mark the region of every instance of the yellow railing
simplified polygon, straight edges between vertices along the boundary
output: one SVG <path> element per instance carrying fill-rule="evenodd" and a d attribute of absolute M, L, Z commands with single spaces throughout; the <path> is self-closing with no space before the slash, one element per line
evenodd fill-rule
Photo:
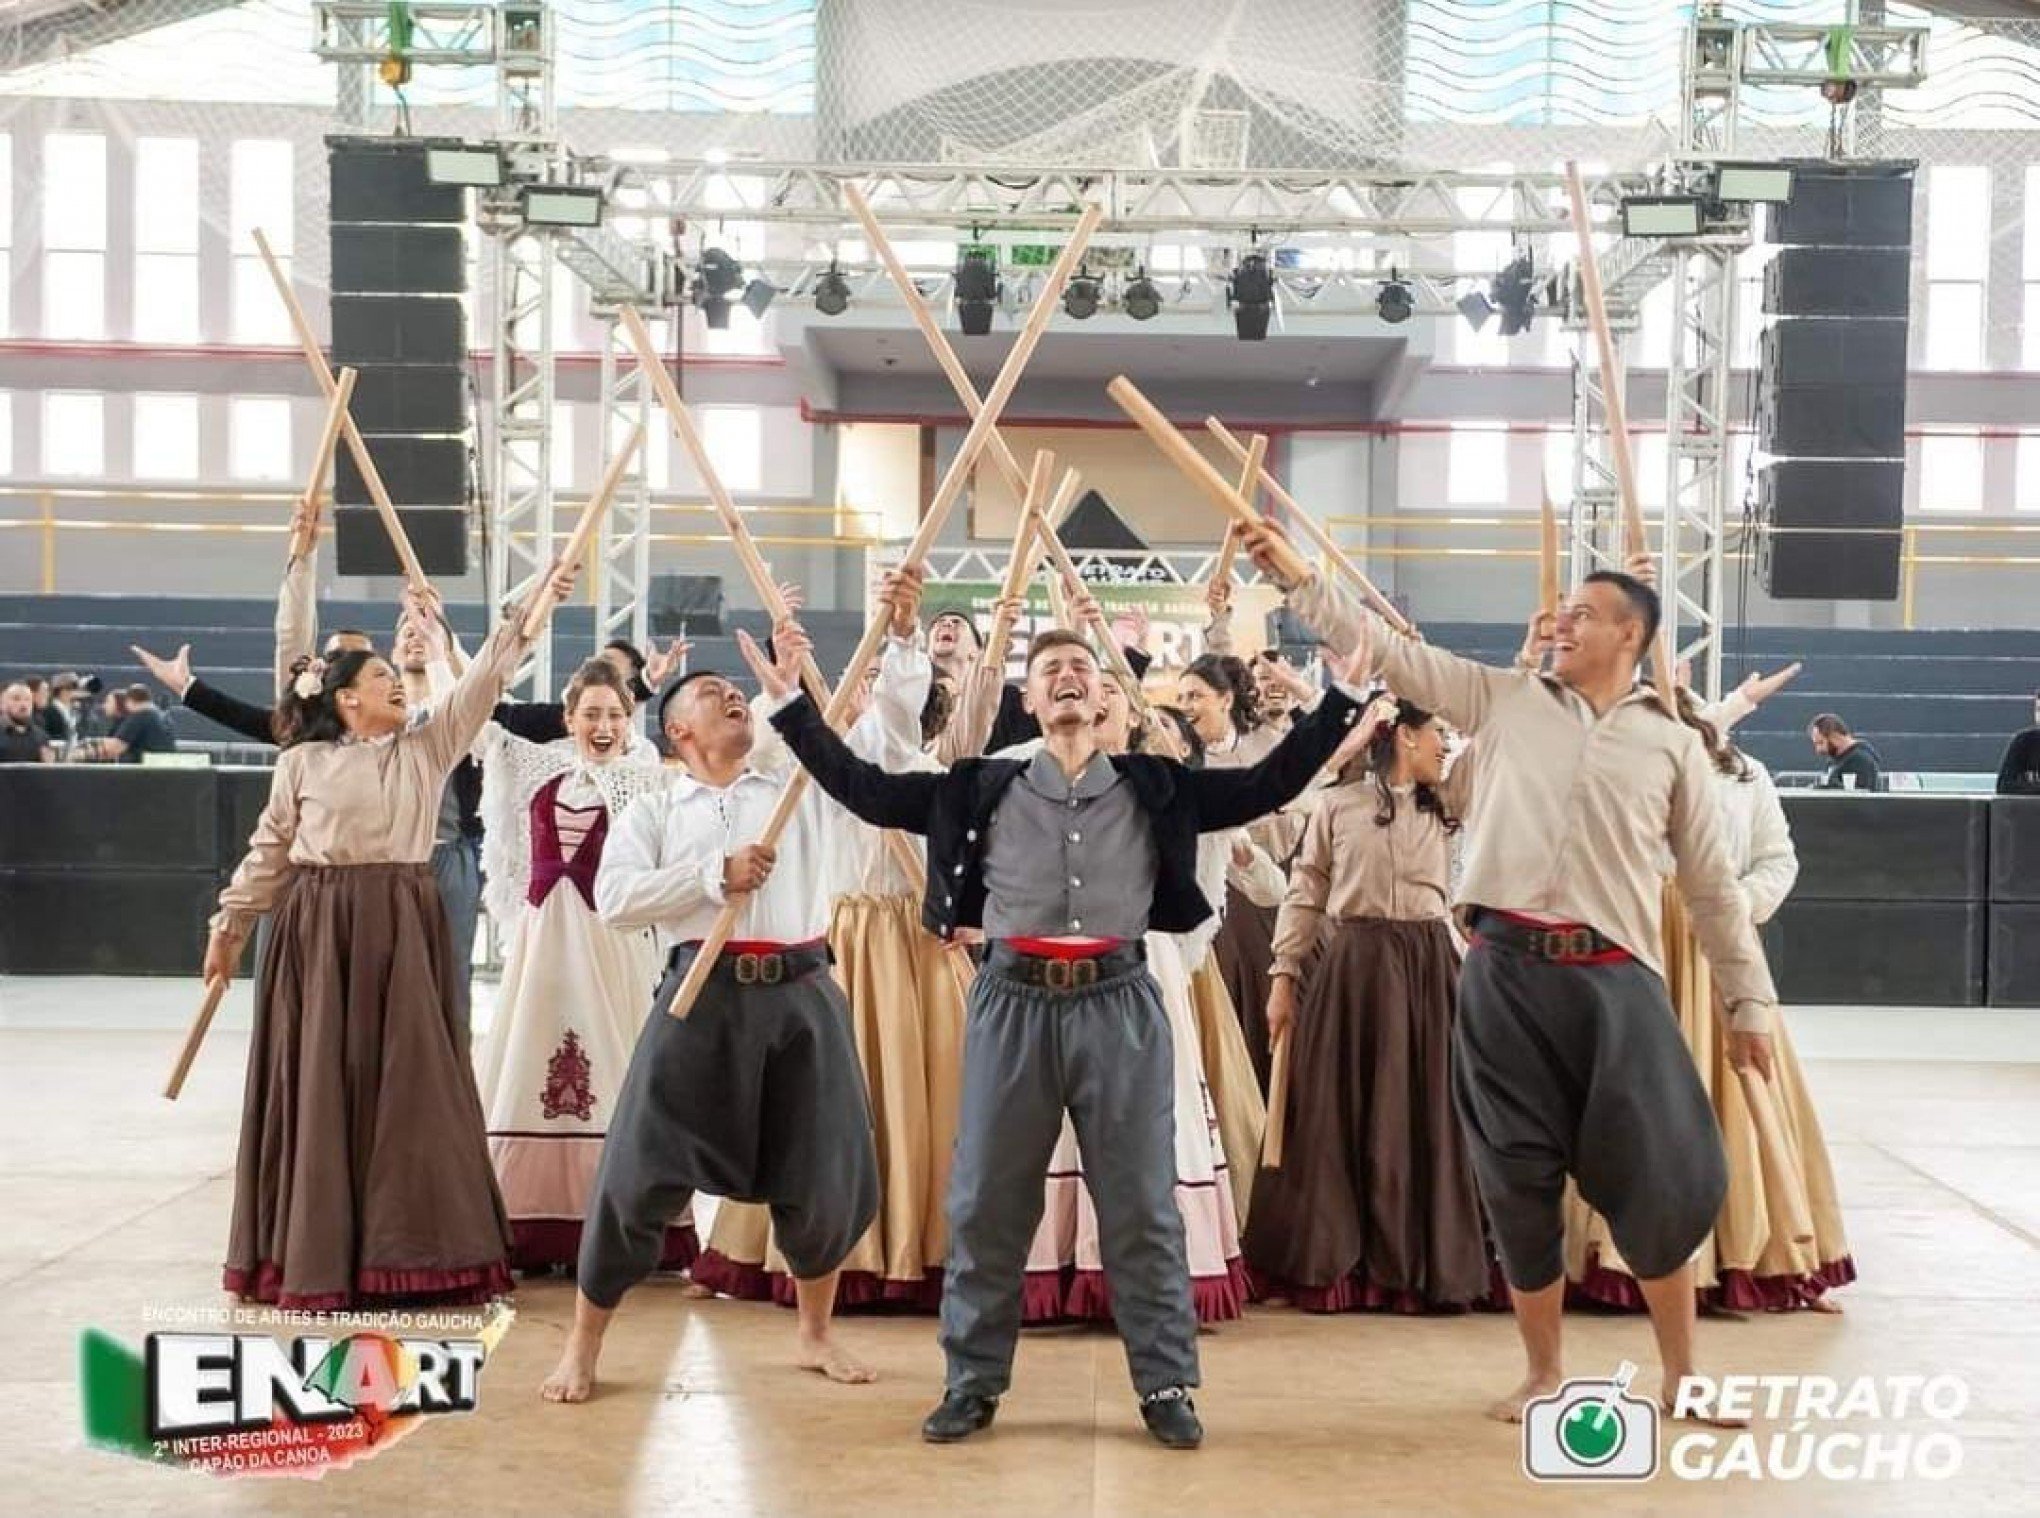
<path fill-rule="evenodd" d="M 40 550 L 39 588 L 47 595 L 56 591 L 60 539 L 68 533 L 271 536 L 287 534 L 296 493 L 199 489 L 0 485 L 0 530 L 35 534 Z M 863 550 L 881 543 L 879 514 L 871 509 L 821 505 L 808 502 L 753 502 L 743 507 L 747 519 L 791 518 L 790 527 L 812 519 L 828 519 L 829 531 L 754 532 L 753 539 L 762 547 L 836 547 Z M 655 495 L 650 508 L 657 515 L 693 518 L 717 525 L 713 506 L 706 501 Z M 718 531 L 652 531 L 652 544 L 709 547 L 729 544 L 729 536 Z M 76 514 L 86 503 L 100 503 L 99 512 L 117 508 L 152 509 L 148 518 Z M 204 520 L 203 512 L 260 508 L 264 519 L 234 521 Z M 5 514 L 8 506 L 26 504 L 27 513 Z M 330 516 L 321 533 L 331 535 Z M 563 500 L 577 499 L 569 492 L 560 492 Z"/>
<path fill-rule="evenodd" d="M 1334 515 L 1325 520 L 1342 549 L 1355 556 L 1387 560 L 1469 558 L 1536 559 L 1537 547 L 1449 546 L 1360 543 L 1341 537 L 1341 528 L 1428 530 L 1459 532 L 1502 530 L 1530 535 L 1539 531 L 1535 514 L 1464 515 L 1444 512 L 1374 516 Z M 1903 628 L 1913 629 L 1920 567 L 2007 570 L 2040 569 L 2040 554 L 1973 554 L 1921 552 L 1921 537 L 2040 537 L 2040 522 L 1909 522 L 1902 528 L 1900 601 Z M 1645 519 L 1647 538 L 1660 542 L 1663 519 Z M 1751 549 L 1729 549 L 1724 556 L 1732 564 L 1753 558 Z"/>

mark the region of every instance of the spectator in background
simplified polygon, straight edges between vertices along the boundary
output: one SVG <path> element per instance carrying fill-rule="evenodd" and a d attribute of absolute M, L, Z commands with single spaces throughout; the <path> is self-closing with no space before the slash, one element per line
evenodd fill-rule
<path fill-rule="evenodd" d="M 1818 788 L 1852 790 L 1869 792 L 1885 790 L 1880 758 L 1872 746 L 1854 736 L 1848 726 L 1838 715 L 1824 713 L 1816 716 L 1809 725 L 1808 734 L 1815 751 L 1828 761 L 1828 767 L 1817 784 Z"/>
<path fill-rule="evenodd" d="M 53 677 L 50 683 L 50 699 L 41 713 L 44 727 L 54 745 L 66 748 L 79 737 L 80 720 L 77 708 L 81 690 L 80 676 L 67 671 Z"/>
<path fill-rule="evenodd" d="M 47 735 L 37 719 L 31 687 L 27 682 L 15 681 L 0 689 L 0 763 L 49 763 L 53 756 Z"/>
<path fill-rule="evenodd" d="M 1998 795 L 2040 795 L 2040 691 L 2034 695 L 2034 724 L 2012 738 L 2002 759 L 1995 788 Z"/>
<path fill-rule="evenodd" d="M 111 736 L 88 740 L 82 756 L 89 761 L 141 764 L 144 754 L 176 752 L 176 738 L 165 713 L 155 705 L 150 687 L 138 683 L 108 694 L 109 702 L 117 703 L 123 712 Z"/>

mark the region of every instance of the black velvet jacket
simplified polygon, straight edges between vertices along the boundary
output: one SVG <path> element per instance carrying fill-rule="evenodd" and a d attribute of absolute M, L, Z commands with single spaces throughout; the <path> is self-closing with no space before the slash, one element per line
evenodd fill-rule
<path fill-rule="evenodd" d="M 983 873 L 986 828 L 1006 788 L 1027 766 L 1021 759 L 966 759 L 945 772 L 892 774 L 854 755 L 828 727 L 810 699 L 803 694 L 774 715 L 772 722 L 815 783 L 852 813 L 872 825 L 927 835 L 929 879 L 922 917 L 929 930 L 947 938 L 959 927 L 981 927 L 986 894 Z M 1300 793 L 1340 744 L 1359 715 L 1358 704 L 1335 686 L 1262 762 L 1246 769 L 1191 769 L 1173 760 L 1142 754 L 1113 755 L 1114 768 L 1132 785 L 1154 828 L 1158 865 L 1149 927 L 1162 932 L 1188 932 L 1212 913 L 1197 882 L 1197 834 L 1239 827 L 1278 809 Z"/>

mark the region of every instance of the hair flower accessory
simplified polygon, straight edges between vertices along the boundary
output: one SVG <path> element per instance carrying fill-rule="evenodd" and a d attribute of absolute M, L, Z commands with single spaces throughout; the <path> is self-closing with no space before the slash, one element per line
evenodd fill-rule
<path fill-rule="evenodd" d="M 295 678 L 293 685 L 294 694 L 301 700 L 311 700 L 321 692 L 326 668 L 325 660 L 316 657 L 308 660 Z"/>

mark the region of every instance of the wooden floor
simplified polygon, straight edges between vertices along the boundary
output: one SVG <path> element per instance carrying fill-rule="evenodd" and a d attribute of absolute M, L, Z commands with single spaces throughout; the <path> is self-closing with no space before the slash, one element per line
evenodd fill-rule
<path fill-rule="evenodd" d="M 1811 1061 L 1862 1274 L 1839 1319 L 1799 1315 L 1703 1324 L 1703 1359 L 1718 1372 L 1963 1376 L 1971 1389 L 1961 1472 L 1948 1482 L 1693 1484 L 1662 1473 L 1646 1486 L 1603 1491 L 1533 1485 L 1521 1472 L 1518 1435 L 1478 1414 L 1515 1376 L 1517 1351 L 1506 1319 L 1311 1318 L 1266 1308 L 1203 1339 L 1207 1447 L 1193 1455 L 1163 1453 L 1142 1434 L 1116 1339 L 1093 1330 L 1029 1333 L 995 1431 L 944 1451 L 920 1444 L 915 1426 L 940 1391 L 941 1363 L 929 1319 L 851 1319 L 842 1332 L 883 1374 L 874 1388 L 838 1388 L 790 1368 L 791 1314 L 769 1307 L 689 1300 L 664 1280 L 630 1296 L 612 1333 L 604 1387 L 586 1407 L 546 1407 L 535 1396 L 571 1313 L 570 1288 L 553 1282 L 520 1290 L 515 1324 L 483 1373 L 478 1413 L 439 1421 L 374 1462 L 320 1481 L 226 1481 L 165 1471 L 82 1447 L 74 1375 L 79 1331 L 94 1325 L 139 1344 L 147 1308 L 215 1304 L 245 1038 L 230 1024 L 206 1051 L 183 1102 L 156 1098 L 172 1040 L 150 1023 L 168 1024 L 189 998 L 187 985 L 0 981 L 0 1514 L 408 1512 L 422 1505 L 483 1514 L 918 1514 L 1281 1515 L 1305 1513 L 1700 1512 L 1972 1515 L 2040 1512 L 2034 1453 L 2040 1387 L 2040 1065 L 1996 1054 L 1988 1062 L 1821 1058 Z M 1648 1333 L 1640 1319 L 1578 1316 L 1567 1324 L 1573 1372 L 1604 1375 L 1625 1355 L 1651 1366 Z M 1967 1014 L 1919 1012 L 1914 1028 Z M 1862 1430 L 1926 1430 L 1920 1419 Z"/>

